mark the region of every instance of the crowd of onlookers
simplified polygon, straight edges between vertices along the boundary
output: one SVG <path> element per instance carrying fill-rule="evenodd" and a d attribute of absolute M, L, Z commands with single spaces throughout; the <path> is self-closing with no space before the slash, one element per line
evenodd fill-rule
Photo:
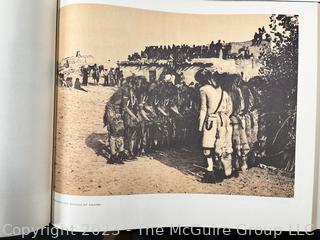
<path fill-rule="evenodd" d="M 119 86 L 120 82 L 123 77 L 123 72 L 119 67 L 107 69 L 102 65 L 92 64 L 94 65 L 82 66 L 80 69 L 81 74 L 83 81 L 82 80 L 82 85 L 87 85 L 88 83 L 88 78 L 91 76 L 94 82 L 94 84 L 98 85 L 102 80 L 102 85 L 105 86 Z"/>
<path fill-rule="evenodd" d="M 79 76 L 74 79 L 70 76 L 65 76 L 68 74 L 60 73 L 59 74 L 59 85 L 63 87 L 68 87 L 68 88 L 72 87 L 79 88 L 80 85 L 85 86 L 89 85 L 89 78 L 91 78 L 93 82 L 92 84 L 96 85 L 111 86 L 120 86 L 123 79 L 123 71 L 118 67 L 107 69 L 102 65 L 92 64 L 94 65 L 84 65 L 80 67 L 80 72 Z"/>
<path fill-rule="evenodd" d="M 167 67 L 173 70 L 178 68 L 182 69 L 191 65 L 201 67 L 210 67 L 212 63 L 193 62 L 192 59 L 203 58 L 238 59 L 249 59 L 254 60 L 254 56 L 249 47 L 258 46 L 264 41 L 270 41 L 270 36 L 266 31 L 264 27 L 255 32 L 251 45 L 245 44 L 243 46 L 232 51 L 232 43 L 227 43 L 224 41 L 219 40 L 216 42 L 212 41 L 209 45 L 196 45 L 190 46 L 186 44 L 180 45 L 176 45 L 146 46 L 145 48 L 140 54 L 136 52 L 128 56 L 128 61 L 122 63 L 116 67 L 107 69 L 102 65 L 92 64 L 94 65 L 85 65 L 81 66 L 79 71 L 80 75 L 77 79 L 72 79 L 72 77 L 67 74 L 59 73 L 59 82 L 61 86 L 68 87 L 74 87 L 74 81 L 80 82 L 84 86 L 88 85 L 89 78 L 93 78 L 93 84 L 107 86 L 121 86 L 121 83 L 124 77 L 122 71 L 119 66 L 144 66 Z M 69 68 L 69 62 L 67 61 L 64 65 L 65 70 Z M 81 53 L 77 52 L 77 57 L 79 57 Z"/>
<path fill-rule="evenodd" d="M 193 59 L 202 58 L 211 58 L 234 59 L 249 59 L 253 58 L 253 54 L 250 51 L 249 46 L 243 46 L 236 51 L 232 53 L 232 44 L 224 41 L 219 40 L 216 42 L 212 41 L 210 44 L 204 45 L 195 45 L 195 44 L 191 46 L 186 44 L 180 45 L 173 45 L 147 46 L 140 53 L 136 52 L 128 56 L 128 61 L 134 61 L 149 60 L 153 61 L 166 60 L 168 61 L 173 60 L 177 63 L 182 63 L 189 62 Z M 270 35 L 266 31 L 264 27 L 258 29 L 258 30 L 254 35 L 251 46 L 259 46 L 264 41 L 270 41 Z"/>
<path fill-rule="evenodd" d="M 143 59 L 154 60 L 169 60 L 174 59 L 179 62 L 179 61 L 183 61 L 188 60 L 199 58 L 220 58 L 227 59 L 231 57 L 231 43 L 226 43 L 220 40 L 215 43 L 213 40 L 209 45 L 196 45 L 190 46 L 185 44 L 181 45 L 176 45 L 168 46 L 164 45 L 158 46 L 146 46 L 144 50 L 140 53 L 134 53 L 128 56 L 128 61 L 135 61 Z"/>

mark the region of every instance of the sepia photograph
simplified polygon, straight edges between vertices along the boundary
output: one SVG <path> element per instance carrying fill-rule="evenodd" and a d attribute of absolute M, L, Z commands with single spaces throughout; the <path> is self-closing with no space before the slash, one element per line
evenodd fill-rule
<path fill-rule="evenodd" d="M 267 14 L 199 14 L 164 12 L 98 4 L 79 4 L 62 7 L 60 14 L 58 62 L 55 151 L 55 170 L 54 188 L 56 192 L 73 195 L 88 196 L 183 193 L 237 195 L 293 198 L 294 194 L 298 68 L 299 16 L 273 13 Z"/>

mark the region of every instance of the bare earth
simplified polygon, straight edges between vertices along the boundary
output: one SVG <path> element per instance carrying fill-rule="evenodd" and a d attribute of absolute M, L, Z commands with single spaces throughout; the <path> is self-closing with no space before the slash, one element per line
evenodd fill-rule
<path fill-rule="evenodd" d="M 172 149 L 155 153 L 149 156 L 141 157 L 134 161 L 127 162 L 123 165 L 107 165 L 103 152 L 106 135 L 102 120 L 105 104 L 116 89 L 111 87 L 93 86 L 87 86 L 88 93 L 73 89 L 59 88 L 58 99 L 57 134 L 55 173 L 55 190 L 60 193 L 76 195 L 113 195 L 136 194 L 169 193 L 195 193 L 228 194 L 282 197 L 293 197 L 294 191 L 294 179 L 280 172 L 257 168 L 252 168 L 246 173 L 240 174 L 239 178 L 226 179 L 223 183 L 214 184 L 202 183 L 201 179 L 204 173 L 199 147 L 193 146 L 181 149 Z"/>

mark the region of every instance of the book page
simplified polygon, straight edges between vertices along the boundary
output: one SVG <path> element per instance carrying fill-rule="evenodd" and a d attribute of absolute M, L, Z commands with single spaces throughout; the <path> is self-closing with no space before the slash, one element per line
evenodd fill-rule
<path fill-rule="evenodd" d="M 0 92 L 1 110 L 0 117 L 0 204 L 0 237 L 11 235 L 21 235 L 45 226 L 50 222 L 51 173 L 53 128 L 53 108 L 54 104 L 53 97 L 54 87 L 55 50 L 56 8 L 57 2 L 52 0 L 13 0 L 2 2 L 0 10 L 0 25 L 2 33 L 0 41 L 0 59 L 1 83 Z"/>
<path fill-rule="evenodd" d="M 112 230 L 166 226 L 200 226 L 246 228 L 264 228 L 276 230 L 311 230 L 313 222 L 315 160 L 317 75 L 317 53 L 312 50 L 316 47 L 317 3 L 185 1 L 183 5 L 178 1 L 116 1 L 98 0 L 90 3 L 84 0 L 68 0 L 61 3 L 59 34 L 59 74 L 57 96 L 57 125 L 55 171 L 54 222 L 56 226 L 84 231 Z M 88 216 L 95 216 L 92 222 L 87 222 Z"/>
<path fill-rule="evenodd" d="M 315 175 L 318 177 L 314 180 L 317 181 L 317 185 L 315 188 L 315 192 L 317 192 L 316 196 L 315 197 L 315 203 L 316 201 L 314 212 L 314 217 L 316 224 L 317 229 L 320 229 L 320 169 L 319 165 L 320 159 L 320 127 L 318 124 L 317 129 L 317 140 L 316 142 L 317 150 L 315 155 L 318 160 L 318 167 L 319 168 L 315 169 Z M 317 47 L 318 55 L 318 72 L 317 70 L 318 76 L 318 83 L 317 88 L 318 86 L 318 92 L 320 91 L 320 83 L 319 85 L 320 76 L 320 32 L 318 28 L 317 34 L 318 48 Z M 320 14 L 319 16 L 320 10 L 320 4 L 318 4 L 318 24 L 320 21 Z M 319 109 L 320 103 L 320 96 L 318 93 L 317 99 L 318 108 L 316 109 Z M 320 112 L 318 110 L 317 115 L 317 119 L 315 120 L 319 123 L 320 116 Z"/>

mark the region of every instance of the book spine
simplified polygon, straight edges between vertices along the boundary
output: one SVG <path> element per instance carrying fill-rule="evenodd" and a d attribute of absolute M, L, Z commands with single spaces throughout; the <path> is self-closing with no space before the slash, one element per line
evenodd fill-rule
<path fill-rule="evenodd" d="M 313 230 L 320 229 L 320 163 L 319 165 L 320 159 L 320 105 L 320 32 L 319 28 L 320 18 L 320 3 L 318 3 L 317 10 L 317 46 L 316 51 L 317 49 L 317 101 L 316 126 L 316 147 L 315 158 L 316 162 L 315 167 L 314 194 L 313 215 L 313 220 L 312 218 L 313 226 Z"/>

